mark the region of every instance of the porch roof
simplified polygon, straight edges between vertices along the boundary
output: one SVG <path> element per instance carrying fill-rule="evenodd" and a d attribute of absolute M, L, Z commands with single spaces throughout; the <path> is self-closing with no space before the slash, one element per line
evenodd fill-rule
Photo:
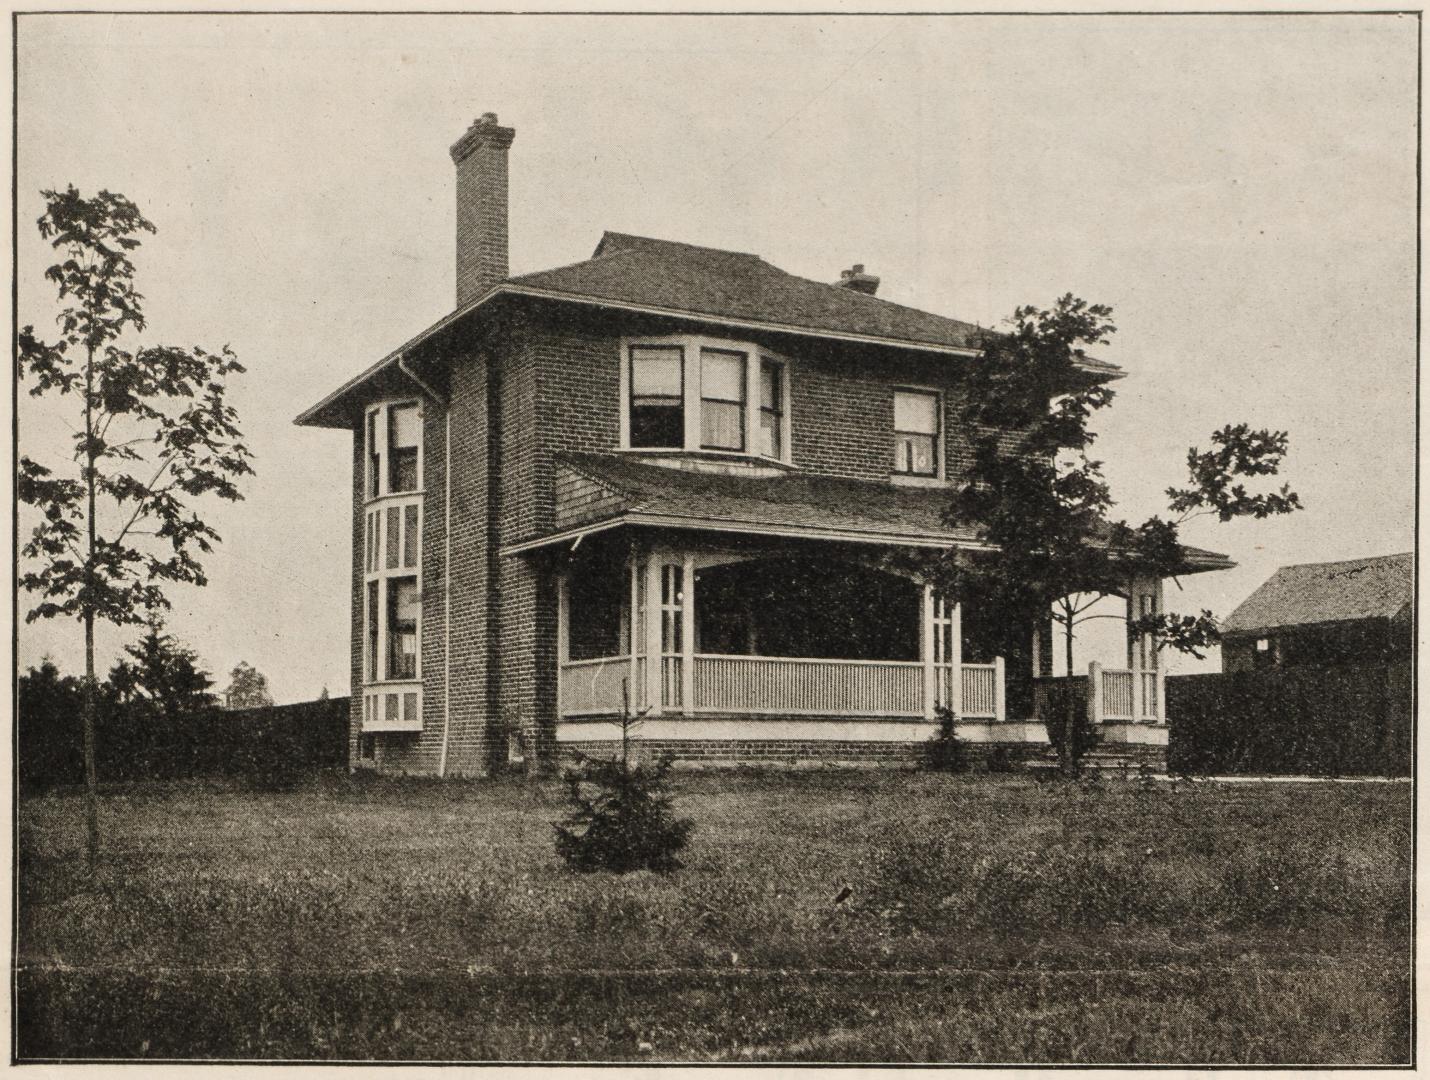
<path fill-rule="evenodd" d="M 510 555 L 622 525 L 694 529 L 764 536 L 785 536 L 923 548 L 989 548 L 974 528 L 949 526 L 942 518 L 951 493 L 946 487 L 910 487 L 889 482 L 855 480 L 793 472 L 772 475 L 743 472 L 704 471 L 650 464 L 625 455 L 566 452 L 558 454 L 556 528 L 546 535 L 504 549 Z M 1222 554 L 1186 547 L 1190 573 L 1234 565 Z"/>

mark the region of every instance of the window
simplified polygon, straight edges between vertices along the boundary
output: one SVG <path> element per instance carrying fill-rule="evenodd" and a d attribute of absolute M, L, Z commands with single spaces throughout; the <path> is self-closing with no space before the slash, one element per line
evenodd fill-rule
<path fill-rule="evenodd" d="M 418 402 L 395 402 L 375 404 L 367 409 L 364 433 L 366 453 L 366 496 L 369 500 L 389 495 L 420 491 L 421 485 L 422 412 Z"/>
<path fill-rule="evenodd" d="M 369 681 L 375 681 L 380 678 L 378 662 L 379 658 L 379 602 L 378 583 L 374 581 L 367 584 L 366 641 L 366 673 Z"/>
<path fill-rule="evenodd" d="M 372 411 L 367 414 L 366 439 L 368 458 L 367 491 L 368 498 L 374 498 L 380 493 L 379 488 L 381 462 L 379 447 L 377 440 L 377 427 L 378 411 Z"/>
<path fill-rule="evenodd" d="M 418 468 L 418 447 L 420 442 L 421 426 L 418 408 L 415 404 L 392 406 L 388 412 L 388 437 L 389 493 L 416 491 L 419 487 Z"/>
<path fill-rule="evenodd" d="M 939 470 L 938 454 L 939 426 L 939 397 L 936 393 L 919 391 L 896 391 L 894 398 L 894 472 L 909 475 L 937 477 Z"/>
<path fill-rule="evenodd" d="M 387 678 L 391 680 L 409 680 L 417 678 L 418 623 L 421 610 L 421 602 L 415 577 L 388 580 L 388 649 Z"/>
<path fill-rule="evenodd" d="M 742 452 L 745 448 L 745 386 L 747 355 L 741 352 L 709 349 L 701 349 L 701 448 Z"/>
<path fill-rule="evenodd" d="M 754 344 L 687 333 L 625 342 L 622 357 L 621 447 L 632 449 L 755 455 L 778 461 L 789 461 L 789 363 Z"/>
<path fill-rule="evenodd" d="M 762 358 L 760 372 L 760 405 L 758 450 L 763 456 L 778 459 L 783 457 L 783 375 L 782 364 Z"/>
<path fill-rule="evenodd" d="M 646 448 L 679 448 L 684 445 L 683 368 L 684 350 L 680 347 L 632 346 L 630 350 L 630 446 Z"/>
<path fill-rule="evenodd" d="M 1260 652 L 1265 652 L 1269 650 L 1270 644 L 1268 638 L 1259 638 L 1256 642 L 1256 649 Z"/>

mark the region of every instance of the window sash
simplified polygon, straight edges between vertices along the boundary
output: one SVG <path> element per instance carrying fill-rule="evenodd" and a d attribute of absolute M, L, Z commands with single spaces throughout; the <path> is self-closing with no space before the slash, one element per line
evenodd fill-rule
<path fill-rule="evenodd" d="M 896 432 L 894 462 L 895 472 L 908 475 L 937 476 L 936 436 L 918 433 Z"/>
<path fill-rule="evenodd" d="M 760 452 L 767 457 L 779 459 L 783 456 L 783 369 L 781 364 L 762 358 L 760 374 Z"/>
<path fill-rule="evenodd" d="M 367 468 L 366 489 L 369 498 L 376 498 L 380 493 L 381 465 L 380 449 L 377 437 L 378 410 L 367 413 L 366 436 L 366 454 Z"/>
<path fill-rule="evenodd" d="M 894 398 L 894 471 L 901 474 L 919 476 L 937 476 L 939 472 L 939 453 L 941 398 L 937 393 L 917 391 L 896 391 Z"/>
<path fill-rule="evenodd" d="M 629 442 L 633 448 L 675 449 L 684 447 L 684 349 L 679 346 L 631 346 L 629 350 L 630 403 L 629 408 Z M 651 378 L 655 363 L 667 367 L 666 378 Z M 668 367 L 674 361 L 673 370 Z"/>

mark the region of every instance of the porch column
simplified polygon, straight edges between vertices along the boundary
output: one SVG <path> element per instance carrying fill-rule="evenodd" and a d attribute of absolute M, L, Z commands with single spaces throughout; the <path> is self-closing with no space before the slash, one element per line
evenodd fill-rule
<path fill-rule="evenodd" d="M 694 701 L 695 610 L 696 593 L 695 586 L 695 560 L 693 554 L 684 555 L 682 571 L 681 630 L 682 653 L 681 662 L 681 713 L 688 715 L 693 711 Z"/>
<path fill-rule="evenodd" d="M 926 583 L 923 587 L 921 606 L 921 655 L 923 666 L 923 711 L 925 720 L 934 720 L 937 702 L 937 674 L 935 652 L 935 605 L 933 587 Z"/>
<path fill-rule="evenodd" d="M 1162 724 L 1169 723 L 1166 708 L 1165 679 L 1165 670 L 1160 658 L 1160 653 L 1154 641 L 1149 649 L 1152 667 L 1155 673 L 1156 695 L 1156 722 Z M 1155 582 L 1153 594 L 1153 612 L 1159 614 L 1163 611 L 1164 597 L 1164 582 L 1159 577 Z"/>
<path fill-rule="evenodd" d="M 1005 677 L 1005 658 L 1000 655 L 994 658 L 994 666 L 995 722 L 1003 722 L 1006 718 Z"/>
<path fill-rule="evenodd" d="M 1101 722 L 1102 706 L 1102 700 L 1101 665 L 1095 661 L 1089 663 L 1088 674 L 1087 708 L 1089 725 L 1095 726 Z"/>
<path fill-rule="evenodd" d="M 563 689 L 564 669 L 569 660 L 569 640 L 570 632 L 569 609 L 569 571 L 563 568 L 557 572 L 556 582 L 557 596 L 557 658 L 556 689 L 557 711 L 558 718 L 563 715 L 564 698 Z"/>
<path fill-rule="evenodd" d="M 638 554 L 633 552 L 629 566 L 630 576 L 630 593 L 628 627 L 628 650 L 630 661 L 628 680 L 628 691 L 629 703 L 633 712 L 638 712 L 643 702 L 644 679 L 640 669 L 639 658 L 642 650 L 643 640 L 642 614 L 640 605 L 641 565 Z"/>
<path fill-rule="evenodd" d="M 949 708 L 960 719 L 963 715 L 963 680 L 962 657 L 961 607 L 961 602 L 953 604 L 948 612 L 947 631 L 948 639 L 947 643 L 949 667 Z"/>
<path fill-rule="evenodd" d="M 1142 592 L 1140 588 L 1141 580 L 1133 577 L 1128 589 L 1127 608 L 1127 639 L 1128 667 L 1131 673 L 1131 701 L 1132 723 L 1140 722 L 1143 713 L 1142 644 L 1141 635 L 1134 632 L 1133 627 L 1140 610 Z"/>
<path fill-rule="evenodd" d="M 663 668 L 663 603 L 662 578 L 664 555 L 657 550 L 652 552 L 647 560 L 645 570 L 645 651 L 646 655 L 645 680 L 646 705 L 650 715 L 658 715 L 662 712 L 663 700 L 662 686 Z"/>

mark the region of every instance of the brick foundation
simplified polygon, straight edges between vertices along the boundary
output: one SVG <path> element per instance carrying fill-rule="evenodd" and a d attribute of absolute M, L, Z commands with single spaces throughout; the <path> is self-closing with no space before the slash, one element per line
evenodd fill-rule
<path fill-rule="evenodd" d="M 917 767 L 923 763 L 927 742 L 750 739 L 746 740 L 664 740 L 640 739 L 634 749 L 641 756 L 654 757 L 668 752 L 674 756 L 678 767 L 759 765 L 791 767 L 849 766 Z M 1019 767 L 1040 759 L 1048 752 L 1045 745 L 1026 743 L 964 743 L 971 769 L 985 771 Z M 558 747 L 561 763 L 569 763 L 577 752 L 592 757 L 610 757 L 619 752 L 619 743 L 603 740 L 561 742 Z"/>

